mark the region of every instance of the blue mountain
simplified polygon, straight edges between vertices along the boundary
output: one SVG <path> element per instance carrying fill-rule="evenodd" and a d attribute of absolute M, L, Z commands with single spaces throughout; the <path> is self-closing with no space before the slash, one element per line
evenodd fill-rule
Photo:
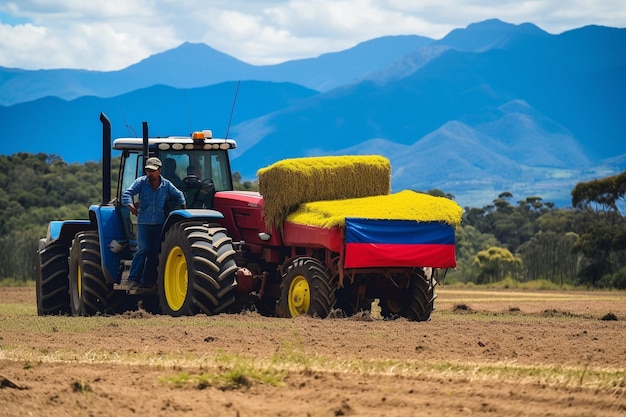
<path fill-rule="evenodd" d="M 142 133 L 142 122 L 147 120 L 150 134 L 154 136 L 186 135 L 195 130 L 212 129 L 215 136 L 225 137 L 231 121 L 231 109 L 235 106 L 232 118 L 232 123 L 253 119 L 291 105 L 296 102 L 318 93 L 295 84 L 246 81 L 240 84 L 236 82 L 228 82 L 206 87 L 186 90 L 160 85 L 135 91 L 111 98 L 88 96 L 69 101 L 54 97 L 48 97 L 7 107 L 0 106 L 0 120 L 7 121 L 0 124 L 0 153 L 9 155 L 17 152 L 46 153 L 58 155 L 68 162 L 97 161 L 101 159 L 101 125 L 99 119 L 100 112 L 106 113 L 112 123 L 112 136 L 117 137 L 140 137 Z"/>
<path fill-rule="evenodd" d="M 233 155 L 233 167 L 247 179 L 254 179 L 258 169 L 283 158 L 316 155 L 381 153 L 392 160 L 392 189 L 438 189 L 454 194 L 461 205 L 480 206 L 488 203 L 503 191 L 510 191 L 519 199 L 535 194 L 561 205 L 569 205 L 569 193 L 577 182 L 619 173 L 626 168 L 626 53 L 626 30 L 592 25 L 552 36 L 531 23 L 514 25 L 494 19 L 454 30 L 439 41 L 412 35 L 374 39 L 344 51 L 268 66 L 249 65 L 204 45 L 188 44 L 153 56 L 127 69 L 109 73 L 61 70 L 37 72 L 14 69 L 0 70 L 0 98 L 15 104 L 0 106 L 0 154 L 11 154 L 18 151 L 56 153 L 69 161 L 99 160 L 99 111 L 105 111 L 113 121 L 114 136 L 134 136 L 144 120 L 149 122 L 151 134 L 185 134 L 195 129 L 211 128 L 218 137 L 228 132 L 240 145 Z M 41 92 L 54 96 L 27 101 Z M 228 120 L 238 90 L 231 126 Z M 21 84 L 22 94 L 14 87 Z"/>
<path fill-rule="evenodd" d="M 295 83 L 316 90 L 327 90 L 362 78 L 364 74 L 384 68 L 405 54 L 418 47 L 430 43 L 430 39 L 414 35 L 401 36 L 388 36 L 361 43 L 345 51 L 325 54 L 316 58 L 296 60 L 274 65 L 256 66 L 248 64 L 203 44 L 185 43 L 176 48 L 149 57 L 122 70 L 109 72 L 63 69 L 30 71 L 0 67 L 0 105 L 10 105 L 49 96 L 53 96 L 69 100 L 88 95 L 103 97 L 112 97 L 155 85 L 166 85 L 182 89 L 197 88 L 229 81 L 252 80 Z"/>

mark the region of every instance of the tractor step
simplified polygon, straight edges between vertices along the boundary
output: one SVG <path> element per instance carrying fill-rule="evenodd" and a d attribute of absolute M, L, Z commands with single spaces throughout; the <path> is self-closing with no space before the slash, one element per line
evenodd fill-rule
<path fill-rule="evenodd" d="M 156 286 L 151 288 L 146 288 L 138 287 L 131 289 L 130 283 L 127 281 L 122 281 L 121 283 L 113 285 L 113 290 L 118 291 L 124 291 L 131 295 L 147 295 L 156 294 L 157 291 Z"/>

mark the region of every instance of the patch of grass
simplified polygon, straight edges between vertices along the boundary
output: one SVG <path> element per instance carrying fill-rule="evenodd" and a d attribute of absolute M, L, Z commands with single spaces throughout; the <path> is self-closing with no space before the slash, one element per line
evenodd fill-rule
<path fill-rule="evenodd" d="M 207 372 L 194 376 L 183 373 L 162 379 L 166 381 L 183 386 L 194 384 L 199 388 L 211 386 L 221 389 L 239 389 L 249 387 L 258 383 L 274 386 L 282 386 L 286 377 L 289 372 L 304 372 L 309 375 L 332 372 L 358 373 L 374 377 L 378 375 L 398 375 L 434 379 L 502 382 L 539 384 L 567 389 L 587 388 L 600 389 L 611 389 L 626 387 L 626 375 L 623 370 L 607 369 L 591 369 L 587 364 L 576 367 L 567 367 L 547 365 L 521 365 L 506 363 L 484 364 L 437 362 L 426 362 L 422 360 L 390 359 L 369 360 L 355 359 L 339 361 L 333 358 L 316 355 L 308 357 L 303 370 L 302 358 L 298 355 L 275 356 L 268 362 L 249 358 L 226 355 L 220 361 L 227 357 L 229 364 L 219 364 L 216 372 Z"/>
<path fill-rule="evenodd" d="M 536 280 L 520 283 L 520 289 L 533 290 L 571 290 L 575 288 L 570 285 L 560 285 L 544 279 L 539 279 L 541 280 Z"/>
<path fill-rule="evenodd" d="M 22 317 L 27 316 L 36 316 L 37 312 L 36 309 L 36 305 L 20 304 L 0 304 L 0 316 L 12 316 L 16 317 L 18 316 Z"/>
<path fill-rule="evenodd" d="M 297 342 L 294 344 L 294 340 L 282 341 L 282 348 L 271 356 L 271 362 L 275 364 L 288 363 L 292 366 L 296 366 L 305 370 L 310 370 L 311 364 L 311 358 L 306 353 L 302 344 Z"/>
<path fill-rule="evenodd" d="M 277 386 L 282 385 L 286 374 L 284 371 L 278 371 L 272 368 L 264 369 L 257 369 L 241 363 L 240 365 L 225 372 L 220 375 L 221 388 L 226 389 L 235 389 L 243 386 L 248 387 L 254 383 L 261 383 L 266 385 Z"/>
<path fill-rule="evenodd" d="M 469 313 L 473 312 L 472 308 L 467 305 L 468 304 L 461 303 L 459 304 L 455 304 L 453 307 L 452 311 L 454 312 L 458 312 Z"/>
<path fill-rule="evenodd" d="M 244 362 L 240 357 L 241 362 L 232 367 L 224 367 L 220 366 L 218 371 L 214 372 L 206 372 L 195 375 L 191 375 L 187 372 L 183 372 L 173 375 L 159 378 L 160 382 L 170 384 L 178 388 L 182 388 L 188 386 L 194 386 L 199 389 L 203 389 L 210 386 L 225 390 L 233 390 L 243 388 L 248 388 L 255 384 L 261 384 L 273 386 L 283 386 L 286 372 L 268 368 L 256 367 Z"/>
<path fill-rule="evenodd" d="M 524 282 L 517 281 L 511 277 L 507 277 L 500 281 L 481 285 L 485 288 L 502 289 L 513 289 L 536 290 L 560 290 L 571 289 L 574 287 L 560 285 L 544 279 L 535 280 Z"/>
<path fill-rule="evenodd" d="M 520 288 L 521 284 L 519 281 L 515 280 L 509 276 L 508 276 L 501 280 L 502 281 L 486 284 L 485 283 L 485 287 L 491 288 L 504 289 L 516 289 Z"/>
<path fill-rule="evenodd" d="M 7 318 L 2 324 L 4 330 L 36 330 L 43 333 L 57 332 L 83 333 L 109 327 L 117 327 L 121 328 L 138 327 L 179 328 L 183 327 L 200 328 L 226 328 L 257 329 L 270 330 L 274 328 L 280 328 L 289 325 L 289 321 L 279 320 L 261 320 L 257 322 L 228 320 L 222 320 L 217 316 L 209 316 L 201 315 L 185 317 L 171 317 L 159 315 L 153 315 L 144 311 L 139 314 L 126 313 L 118 315 L 107 315 L 88 317 L 56 316 L 37 316 L 36 305 L 22 304 L 0 304 L 0 316 Z"/>
<path fill-rule="evenodd" d="M 26 330 L 31 331 L 35 330 L 44 334 L 51 333 L 84 333 L 106 327 L 117 320 L 115 317 L 97 316 L 99 317 L 80 317 L 58 316 L 44 316 L 40 317 L 36 316 L 36 306 L 31 307 L 22 305 L 0 305 L 0 315 L 7 316 L 15 316 L 10 320 L 6 320 L 3 324 L 6 330 Z"/>
<path fill-rule="evenodd" d="M 0 287 L 34 287 L 36 283 L 35 280 L 27 280 L 19 279 L 11 277 L 6 277 L 4 278 L 0 278 Z"/>
<path fill-rule="evenodd" d="M 568 367 L 544 365 L 529 366 L 506 364 L 494 364 L 476 365 L 461 363 L 447 363 L 443 362 L 432 364 L 430 369 L 438 373 L 443 377 L 465 377 L 472 381 L 484 381 L 488 380 L 524 383 L 532 383 L 571 389 L 583 388 L 607 389 L 620 388 L 626 386 L 626 375 L 623 371 L 617 370 L 591 369 L 586 365 L 579 367 Z"/>
<path fill-rule="evenodd" d="M 448 320 L 489 323 L 490 322 L 510 322 L 513 320 L 520 323 L 527 322 L 533 322 L 548 318 L 551 320 L 583 320 L 598 319 L 588 315 L 575 315 L 566 311 L 554 310 L 546 310 L 541 312 L 533 313 L 515 312 L 514 307 L 513 310 L 492 311 L 480 310 L 473 310 L 469 312 L 462 310 L 453 311 L 453 310 L 435 310 L 436 318 L 432 320 Z"/>
<path fill-rule="evenodd" d="M 170 384 L 177 388 L 180 388 L 185 386 L 192 382 L 194 378 L 187 372 L 181 372 L 174 375 L 159 378 L 159 382 L 166 383 Z"/>
<path fill-rule="evenodd" d="M 92 391 L 91 387 L 86 383 L 82 381 L 74 381 L 71 385 L 73 392 L 75 392 L 85 394 L 91 393 Z"/>
<path fill-rule="evenodd" d="M 548 280 L 543 279 L 521 282 L 509 276 L 502 280 L 497 282 L 478 284 L 471 282 L 463 282 L 456 280 L 445 281 L 445 286 L 453 288 L 484 289 L 513 289 L 536 290 L 577 290 L 586 291 L 590 289 L 586 287 L 579 287 L 568 284 L 559 285 Z"/>

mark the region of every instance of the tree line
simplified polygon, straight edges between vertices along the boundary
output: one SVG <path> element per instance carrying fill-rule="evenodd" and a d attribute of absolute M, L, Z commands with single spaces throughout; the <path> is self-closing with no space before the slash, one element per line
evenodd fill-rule
<path fill-rule="evenodd" d="M 457 280 L 479 284 L 496 282 L 508 278 L 522 282 L 544 280 L 561 287 L 569 285 L 597 288 L 613 288 L 626 289 L 626 221 L 619 209 L 619 205 L 624 203 L 626 192 L 626 172 L 617 175 L 591 181 L 578 183 L 572 191 L 572 209 L 557 208 L 553 203 L 545 202 L 538 196 L 532 196 L 513 202 L 514 196 L 509 192 L 503 192 L 490 204 L 481 208 L 465 208 L 462 227 L 457 231 L 457 257 L 459 266 L 452 276 Z"/>
<path fill-rule="evenodd" d="M 559 286 L 580 286 L 603 288 L 626 288 L 626 222 L 619 209 L 626 193 L 626 172 L 619 175 L 577 184 L 572 191 L 572 208 L 559 208 L 537 196 L 526 197 L 516 201 L 510 192 L 503 192 L 494 199 L 492 203 L 480 208 L 465 207 L 462 225 L 457 230 L 457 269 L 447 275 L 450 279 L 466 283 L 486 284 L 509 279 L 521 282 L 544 280 Z M 39 239 L 45 236 L 48 223 L 52 220 L 69 219 L 88 219 L 88 206 L 98 202 L 101 197 L 101 162 L 92 162 L 67 164 L 57 155 L 18 153 L 11 156 L 0 155 L 0 280 L 23 282 L 34 280 L 37 261 L 36 251 Z M 235 188 L 241 190 L 257 190 L 257 182 L 241 181 L 241 175 L 235 171 L 233 177 Z M 112 183 L 116 187 L 120 157 L 113 158 Z M 428 193 L 454 199 L 453 195 L 431 189 Z"/>
<path fill-rule="evenodd" d="M 50 220 L 77 219 L 88 219 L 88 209 L 90 205 L 99 203 L 101 199 L 102 167 L 101 162 L 67 163 L 59 156 L 42 153 L 17 153 L 10 156 L 0 155 L 0 280 L 7 280 L 19 283 L 35 279 L 36 267 L 38 260 L 36 253 L 39 239 L 45 237 Z M 233 177 L 235 188 L 241 190 L 255 189 L 256 184 L 248 181 L 241 183 L 241 175 L 234 173 Z M 121 158 L 119 156 L 112 159 L 112 187 L 116 188 Z"/>

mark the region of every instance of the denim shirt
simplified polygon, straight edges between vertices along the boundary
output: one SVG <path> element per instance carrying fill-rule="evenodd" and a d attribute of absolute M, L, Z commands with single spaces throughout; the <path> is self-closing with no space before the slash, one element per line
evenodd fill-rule
<path fill-rule="evenodd" d="M 165 223 L 165 204 L 169 198 L 177 199 L 180 205 L 185 205 L 185 198 L 183 193 L 179 190 L 168 180 L 161 176 L 161 183 L 155 192 L 150 184 L 147 176 L 145 175 L 136 179 L 133 183 L 122 195 L 122 204 L 126 206 L 133 205 L 133 197 L 139 193 L 138 224 L 146 224 L 150 225 L 161 224 Z"/>

